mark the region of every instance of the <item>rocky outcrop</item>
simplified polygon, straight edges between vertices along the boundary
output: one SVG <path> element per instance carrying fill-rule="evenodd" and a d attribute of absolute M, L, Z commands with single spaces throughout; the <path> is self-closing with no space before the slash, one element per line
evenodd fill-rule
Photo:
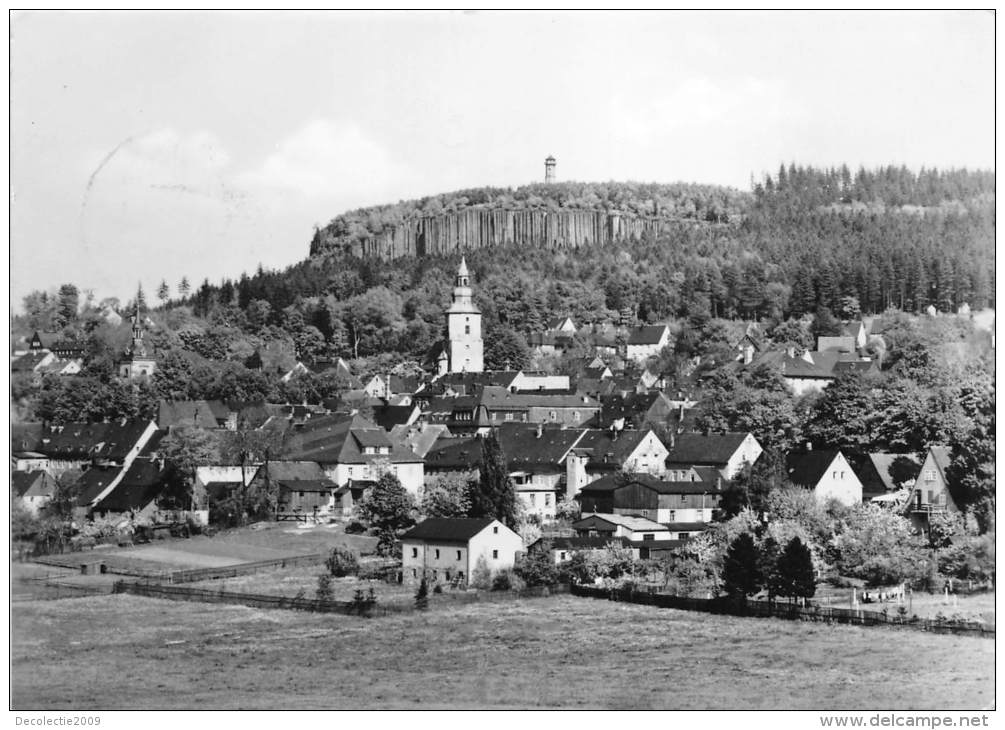
<path fill-rule="evenodd" d="M 667 218 L 647 217 L 597 211 L 569 210 L 523 210 L 470 209 L 459 212 L 411 218 L 378 234 L 354 238 L 334 235 L 330 230 L 319 231 L 311 245 L 311 256 L 342 249 L 362 257 L 370 256 L 391 259 L 407 256 L 434 256 L 498 245 L 517 245 L 556 249 L 606 244 L 640 238 L 646 233 L 655 234 L 675 221 Z"/>

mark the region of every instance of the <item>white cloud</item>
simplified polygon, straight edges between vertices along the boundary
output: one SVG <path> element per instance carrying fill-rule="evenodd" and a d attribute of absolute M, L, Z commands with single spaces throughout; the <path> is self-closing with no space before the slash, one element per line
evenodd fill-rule
<path fill-rule="evenodd" d="M 334 122 L 326 119 L 314 119 L 278 143 L 274 152 L 266 157 L 259 167 L 240 176 L 239 181 L 252 186 L 268 188 L 312 198 L 364 200 L 399 190 L 415 181 L 416 177 L 408 166 L 395 161 L 387 150 L 355 124 Z"/>

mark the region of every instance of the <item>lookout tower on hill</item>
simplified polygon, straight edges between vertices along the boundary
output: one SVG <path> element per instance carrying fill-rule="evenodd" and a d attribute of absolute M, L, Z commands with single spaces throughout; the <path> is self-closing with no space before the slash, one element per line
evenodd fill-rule
<path fill-rule="evenodd" d="M 546 184 L 555 182 L 556 159 L 550 155 L 545 159 L 545 182 Z"/>

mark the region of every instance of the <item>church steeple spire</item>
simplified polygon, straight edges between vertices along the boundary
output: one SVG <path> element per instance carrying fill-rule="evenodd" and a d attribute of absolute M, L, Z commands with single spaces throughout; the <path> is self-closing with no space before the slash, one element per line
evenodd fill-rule
<path fill-rule="evenodd" d="M 484 368 L 483 359 L 483 343 L 481 335 L 481 312 L 474 303 L 469 271 L 463 255 L 457 271 L 455 286 L 453 290 L 452 302 L 446 313 L 448 337 L 447 346 L 447 361 L 446 365 L 448 372 L 482 372 Z"/>

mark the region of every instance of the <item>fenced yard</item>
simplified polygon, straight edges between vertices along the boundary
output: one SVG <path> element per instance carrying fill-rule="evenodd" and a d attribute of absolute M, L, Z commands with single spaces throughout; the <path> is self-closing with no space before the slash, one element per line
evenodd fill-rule
<path fill-rule="evenodd" d="M 571 595 L 639 604 L 664 608 L 722 614 L 868 626 L 886 626 L 941 633 L 949 633 L 995 639 L 995 625 L 985 623 L 928 619 L 902 614 L 821 606 L 817 605 L 804 607 L 793 603 L 750 600 L 740 603 L 722 597 L 709 599 L 680 597 L 652 592 L 627 589 L 612 589 L 574 584 L 571 588 Z"/>

